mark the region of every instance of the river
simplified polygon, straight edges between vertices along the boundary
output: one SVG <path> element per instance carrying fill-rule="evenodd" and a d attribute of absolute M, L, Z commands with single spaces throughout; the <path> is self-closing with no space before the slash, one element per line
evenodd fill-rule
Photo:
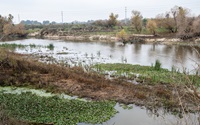
<path fill-rule="evenodd" d="M 200 62 L 200 57 L 199 53 L 200 51 L 200 47 L 196 46 L 196 47 L 176 45 L 167 45 L 145 44 L 130 44 L 122 45 L 121 43 L 111 42 L 76 42 L 60 40 L 34 39 L 26 39 L 24 40 L 20 40 L 5 42 L 0 42 L 0 44 L 8 43 L 10 44 L 12 43 L 26 45 L 34 44 L 39 47 L 35 47 L 17 48 L 13 51 L 24 54 L 30 54 L 44 57 L 44 55 L 54 58 L 56 62 L 64 62 L 73 65 L 85 64 L 108 63 L 120 63 L 137 64 L 151 66 L 157 60 L 161 61 L 162 67 L 171 70 L 172 67 L 175 67 L 181 71 L 184 69 L 188 71 L 186 72 L 193 73 L 197 69 Z M 182 119 L 169 113 L 167 113 L 162 110 L 158 112 L 151 112 L 144 107 L 140 107 L 133 105 L 133 109 L 123 109 L 118 103 L 115 108 L 120 112 L 111 119 L 103 124 L 104 125 L 159 125 L 184 125 L 188 124 L 193 125 L 199 125 L 197 115 L 193 114 L 186 114 Z M 54 46 L 52 50 L 46 47 L 51 44 Z M 85 125 L 85 123 L 81 123 L 78 125 Z M 42 59 L 44 58 L 40 58 L 41 61 L 46 61 Z"/>
<path fill-rule="evenodd" d="M 75 64 L 77 65 L 81 63 L 85 64 L 106 63 L 122 63 L 135 64 L 151 66 L 158 59 L 161 63 L 163 68 L 166 68 L 170 70 L 174 67 L 180 71 L 185 70 L 188 72 L 194 72 L 194 70 L 198 69 L 198 65 L 200 62 L 200 47 L 197 46 L 193 47 L 189 46 L 173 45 L 167 45 L 145 44 L 128 44 L 124 45 L 120 43 L 112 42 L 77 42 L 58 40 L 31 39 L 24 39 L 26 40 L 21 40 L 6 42 L 7 43 L 13 43 L 25 45 L 33 44 L 43 46 L 48 46 L 49 44 L 53 44 L 54 48 L 52 51 L 47 48 L 38 47 L 34 48 L 27 48 L 23 49 L 19 48 L 15 50 L 17 52 L 27 54 L 27 53 L 32 54 L 45 54 L 53 57 L 61 61 L 65 61 L 70 64 Z"/>

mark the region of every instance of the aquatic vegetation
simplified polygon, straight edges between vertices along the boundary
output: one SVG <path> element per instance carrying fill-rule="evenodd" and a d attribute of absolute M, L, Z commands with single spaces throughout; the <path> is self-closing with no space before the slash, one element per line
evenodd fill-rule
<path fill-rule="evenodd" d="M 46 123 L 58 125 L 75 125 L 80 122 L 96 124 L 97 123 L 101 123 L 106 121 L 110 119 L 116 112 L 115 108 L 114 107 L 116 103 L 114 102 L 101 101 L 99 102 L 91 101 L 93 102 L 87 102 L 74 99 L 71 100 L 67 99 L 61 99 L 57 96 L 49 97 L 43 97 L 30 93 L 12 94 L 0 92 L 0 97 L 1 107 L 2 105 L 4 110 L 8 115 L 9 117 L 17 119 L 21 121 L 28 121 L 32 123 Z"/>
<path fill-rule="evenodd" d="M 122 64 L 118 63 L 114 64 L 97 64 L 93 66 L 96 70 L 97 71 L 103 73 L 107 71 L 117 71 L 113 74 L 112 75 L 120 77 L 120 76 L 124 76 L 130 79 L 135 79 L 140 83 L 157 84 L 157 83 L 166 84 L 179 84 L 177 83 L 184 84 L 188 84 L 188 81 L 186 76 L 197 86 L 200 86 L 200 77 L 197 75 L 187 75 L 186 74 L 175 71 L 175 69 L 172 71 L 170 71 L 166 69 L 160 68 L 160 63 L 158 62 L 154 65 L 156 66 L 145 66 L 126 64 Z"/>
<path fill-rule="evenodd" d="M 27 47 L 33 48 L 40 47 L 41 47 L 41 45 L 37 45 L 33 44 L 26 45 L 13 43 L 2 43 L 4 44 L 0 44 L 0 47 L 8 49 L 18 49 L 16 48 L 25 49 Z"/>
<path fill-rule="evenodd" d="M 49 50 L 54 50 L 54 45 L 52 44 L 48 44 L 50 45 L 46 46 Z"/>
<path fill-rule="evenodd" d="M 1 49 L 2 48 L 11 49 L 13 50 L 17 48 L 22 48 L 23 49 L 27 47 L 27 45 L 18 44 L 12 43 L 14 44 L 3 43 L 5 44 L 0 44 Z"/>

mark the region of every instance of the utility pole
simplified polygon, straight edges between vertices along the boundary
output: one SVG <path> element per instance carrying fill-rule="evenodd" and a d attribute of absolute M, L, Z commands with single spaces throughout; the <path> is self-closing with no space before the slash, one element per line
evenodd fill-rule
<path fill-rule="evenodd" d="M 20 24 L 21 19 L 20 21 L 20 15 L 18 13 L 18 21 Z"/>
<path fill-rule="evenodd" d="M 127 7 L 125 7 L 125 26 L 127 23 Z"/>
<path fill-rule="evenodd" d="M 61 11 L 61 13 L 62 23 L 63 25 L 63 11 Z"/>

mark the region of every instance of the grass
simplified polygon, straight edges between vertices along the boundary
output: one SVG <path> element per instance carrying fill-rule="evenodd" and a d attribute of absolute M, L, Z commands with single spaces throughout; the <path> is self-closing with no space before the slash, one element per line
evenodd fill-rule
<path fill-rule="evenodd" d="M 44 46 L 33 44 L 25 45 L 13 43 L 2 43 L 4 44 L 0 44 L 0 48 L 9 49 L 10 50 L 14 50 L 18 48 L 20 49 L 24 49 L 28 47 L 33 48 L 41 47 L 46 48 L 48 48 L 50 50 L 54 50 L 54 45 L 52 44 L 46 45 L 48 46 Z"/>
<path fill-rule="evenodd" d="M 174 71 L 170 71 L 166 69 L 161 68 L 161 63 L 158 61 L 155 62 L 157 63 L 153 66 L 145 66 L 126 64 L 98 64 L 94 66 L 99 72 L 111 71 L 115 71 L 117 72 L 113 75 L 119 77 L 123 75 L 121 74 L 126 74 L 126 77 L 133 79 L 139 76 L 137 79 L 138 81 L 139 82 L 151 84 L 159 84 L 157 83 L 166 84 L 178 84 L 176 83 L 186 84 L 188 83 L 187 76 L 188 76 L 191 81 L 197 86 L 200 86 L 200 77 L 197 75 L 188 75 Z"/>
<path fill-rule="evenodd" d="M 104 122 L 110 119 L 117 112 L 114 108 L 115 104 L 115 102 L 108 102 L 104 101 L 96 102 L 95 101 L 89 102 L 82 101 L 73 99 L 73 100 L 64 99 L 60 99 L 60 98 L 56 96 L 50 97 L 43 97 L 30 93 L 14 94 L 10 94 L 1 92 L 0 94 L 0 98 L 1 106 L 3 106 L 4 112 L 8 114 L 9 117 L 14 118 L 20 121 L 28 121 L 32 123 L 37 123 L 61 125 L 75 125 L 78 123 L 83 123 L 81 122 L 95 124 Z"/>
<path fill-rule="evenodd" d="M 4 43 L 5 44 L 0 44 L 0 47 L 5 48 L 9 48 L 13 49 L 20 48 L 24 48 L 28 46 L 26 45 L 18 44 L 12 43 L 14 44 L 10 44 Z"/>
<path fill-rule="evenodd" d="M 0 48 L 11 49 L 18 49 L 16 48 L 25 49 L 27 47 L 33 48 L 40 47 L 42 46 L 33 44 L 25 45 L 13 43 L 9 44 L 10 43 L 2 43 L 4 44 L 0 44 Z"/>

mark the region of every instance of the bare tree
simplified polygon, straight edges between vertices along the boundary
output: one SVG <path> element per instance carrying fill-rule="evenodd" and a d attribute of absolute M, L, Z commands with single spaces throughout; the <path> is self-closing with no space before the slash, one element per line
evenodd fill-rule
<path fill-rule="evenodd" d="M 187 28 L 190 23 L 191 20 L 189 20 L 190 12 L 190 10 L 189 9 L 177 6 L 174 6 L 170 11 L 165 13 L 166 14 L 160 14 L 156 17 L 156 21 L 159 27 L 161 27 L 167 29 L 169 32 L 174 33 L 180 32 L 178 33 L 184 32 L 186 28 Z"/>
<path fill-rule="evenodd" d="M 200 37 L 200 16 L 198 17 L 194 20 L 194 21 L 192 25 L 192 30 L 194 34 L 195 37 Z"/>
<path fill-rule="evenodd" d="M 142 18 L 143 18 L 140 12 L 135 10 L 133 10 L 132 13 L 131 22 L 133 26 L 136 30 L 137 32 L 141 33 L 142 29 Z"/>

